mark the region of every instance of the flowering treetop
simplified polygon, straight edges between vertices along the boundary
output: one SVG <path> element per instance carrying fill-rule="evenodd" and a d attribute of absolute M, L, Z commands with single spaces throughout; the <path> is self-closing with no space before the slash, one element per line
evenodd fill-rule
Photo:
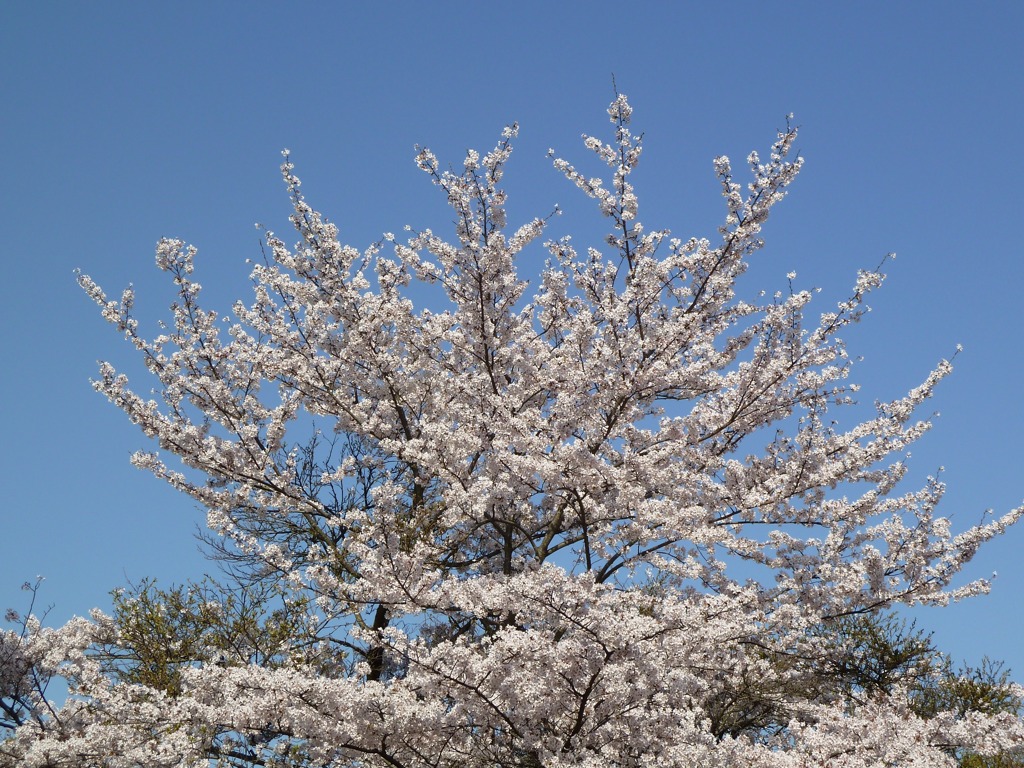
<path fill-rule="evenodd" d="M 520 275 L 518 255 L 542 239 L 548 222 L 540 217 L 509 230 L 500 180 L 518 129 L 511 125 L 490 153 L 468 152 L 461 171 L 445 170 L 429 149 L 419 149 L 415 162 L 446 195 L 455 217 L 454 239 L 426 229 L 401 242 L 391 234 L 364 251 L 340 243 L 337 228 L 307 204 L 288 155 L 282 168 L 300 241 L 293 247 L 266 231 L 267 259 L 253 270 L 254 298 L 234 305 L 232 322 L 203 307 L 193 274 L 195 249 L 175 239 L 159 242 L 156 265 L 173 278 L 178 294 L 168 332 L 149 340 L 138 330 L 130 288 L 115 302 L 84 274 L 79 283 L 139 351 L 159 385 L 160 400 L 141 397 L 112 365 L 103 363 L 96 386 L 158 445 L 132 459 L 206 507 L 212 542 L 243 584 L 283 584 L 284 604 L 304 610 L 303 629 L 263 661 L 190 659 L 173 694 L 126 682 L 109 649 L 126 646 L 123 624 L 98 615 L 88 640 L 104 654 L 81 655 L 83 695 L 70 726 L 43 716 L 18 723 L 5 753 L 44 765 L 69 744 L 98 765 L 167 764 L 219 755 L 230 764 L 366 766 L 597 766 L 942 764 L 958 748 L 1004 750 L 1023 734 L 1020 721 L 1005 713 L 918 714 L 905 690 L 878 696 L 822 681 L 843 648 L 832 630 L 844 621 L 902 603 L 939 604 L 986 590 L 983 580 L 955 587 L 953 579 L 980 546 L 1019 518 L 1024 507 L 958 534 L 935 510 L 944 490 L 939 480 L 903 489 L 906 449 L 931 427 L 917 410 L 952 367 L 944 360 L 917 387 L 852 426 L 838 426 L 856 391 L 841 332 L 862 317 L 866 295 L 884 279 L 878 271 L 861 271 L 847 300 L 814 318 L 807 290 L 750 302 L 737 296 L 736 284 L 761 245 L 761 228 L 800 170 L 793 127 L 781 131 L 767 156 L 748 155 L 750 182 L 740 184 L 727 157 L 714 160 L 727 211 L 714 237 L 682 239 L 642 225 L 630 175 L 641 158 L 642 140 L 630 130 L 631 107 L 621 94 L 608 109 L 615 136 L 583 142 L 608 167 L 607 178 L 589 177 L 562 158 L 554 167 L 598 204 L 610 227 L 604 245 L 580 251 L 569 237 L 545 241 L 550 258 L 539 275 Z M 412 299 L 423 283 L 441 289 L 445 303 L 417 309 Z M 765 681 L 759 697 L 738 695 L 752 678 Z"/>

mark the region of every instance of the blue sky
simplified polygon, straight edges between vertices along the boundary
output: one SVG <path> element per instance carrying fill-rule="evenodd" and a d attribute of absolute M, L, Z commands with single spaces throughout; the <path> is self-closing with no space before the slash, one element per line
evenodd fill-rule
<path fill-rule="evenodd" d="M 788 113 L 795 112 L 806 170 L 766 227 L 767 248 L 751 277 L 774 291 L 794 269 L 798 287 L 821 286 L 820 308 L 844 297 L 859 267 L 874 267 L 889 250 L 899 254 L 867 320 L 849 336 L 850 352 L 865 358 L 854 374 L 866 401 L 898 397 L 960 343 L 966 347 L 933 404 L 943 414 L 911 460 L 919 477 L 943 465 L 949 490 L 942 508 L 960 527 L 977 521 L 984 509 L 1006 510 L 1024 501 L 1021 318 L 1024 100 L 1024 5 L 1015 2 L 823 3 L 612 3 L 580 3 L 4 3 L 0 11 L 0 133 L 5 147 L 2 221 L 5 283 L 2 346 L 0 607 L 26 607 L 18 585 L 42 573 L 53 622 L 107 603 L 109 589 L 151 575 L 167 582 L 198 577 L 207 568 L 191 536 L 204 517 L 191 503 L 127 463 L 144 438 L 88 385 L 101 357 L 133 373 L 138 363 L 73 281 L 75 267 L 95 277 L 112 295 L 132 281 L 143 320 L 161 317 L 169 295 L 151 257 L 158 237 L 178 236 L 199 246 L 198 278 L 223 309 L 248 290 L 246 259 L 260 255 L 255 221 L 286 233 L 288 201 L 278 175 L 281 148 L 290 148 L 311 203 L 341 225 L 343 239 L 361 247 L 407 224 L 442 230 L 450 220 L 441 198 L 411 162 L 417 142 L 457 165 L 467 147 L 488 149 L 513 119 L 523 126 L 507 176 L 512 222 L 566 207 L 553 234 L 594 227 L 595 217 L 544 156 L 549 146 L 572 161 L 585 159 L 578 135 L 605 130 L 612 75 L 634 105 L 634 125 L 645 132 L 645 156 L 636 176 L 643 220 L 681 236 L 713 234 L 722 210 L 710 162 L 715 155 L 765 150 Z M 1024 680 L 1024 530 L 1023 525 L 982 551 L 969 574 L 999 573 L 992 595 L 917 617 L 954 656 L 976 662 L 985 654 L 1007 661 Z"/>

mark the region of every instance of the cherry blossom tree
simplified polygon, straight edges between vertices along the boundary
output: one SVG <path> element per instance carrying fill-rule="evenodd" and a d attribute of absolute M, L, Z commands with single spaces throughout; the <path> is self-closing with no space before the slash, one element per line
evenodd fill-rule
<path fill-rule="evenodd" d="M 205 307 L 194 274 L 195 248 L 162 239 L 155 259 L 178 293 L 166 331 L 150 339 L 138 327 L 131 288 L 113 301 L 84 274 L 79 283 L 138 351 L 158 385 L 159 400 L 146 399 L 109 363 L 94 384 L 156 444 L 132 459 L 206 508 L 213 554 L 223 560 L 233 586 L 157 593 L 147 586 L 120 598 L 115 613 L 50 631 L 31 623 L 3 636 L 5 692 L 34 670 L 68 678 L 72 695 L 60 710 L 33 693 L 4 724 L 3 765 L 207 765 L 444 767 L 954 765 L 959 755 L 1008 755 L 1024 741 L 1024 726 L 1012 707 L 922 707 L 902 676 L 873 686 L 836 675 L 860 643 L 850 625 L 900 605 L 940 605 L 987 591 L 988 583 L 955 581 L 979 547 L 1024 515 L 1024 507 L 957 533 L 937 510 L 944 486 L 934 477 L 908 489 L 906 452 L 931 426 L 918 412 L 952 366 L 943 360 L 915 388 L 864 417 L 841 334 L 864 315 L 866 296 L 883 282 L 880 271 L 861 271 L 846 301 L 810 317 L 811 292 L 793 290 L 749 301 L 737 289 L 767 218 L 800 171 L 795 128 L 781 130 L 766 157 L 748 155 L 749 181 L 741 185 L 725 156 L 713 162 L 725 201 L 725 220 L 713 237 L 684 239 L 642 224 L 631 176 L 643 149 L 624 95 L 609 107 L 613 137 L 583 139 L 607 171 L 593 178 L 559 158 L 554 168 L 597 203 L 609 226 L 604 243 L 580 250 L 569 237 L 544 239 L 551 216 L 508 228 L 501 177 L 518 129 L 511 125 L 490 153 L 468 152 L 461 170 L 446 170 L 428 149 L 419 150 L 415 161 L 447 198 L 456 222 L 453 239 L 424 228 L 361 250 L 341 244 L 337 227 L 307 204 L 287 152 L 282 168 L 299 240 L 293 248 L 267 230 L 265 261 L 253 269 L 254 297 L 233 307 L 233 320 Z M 549 260 L 538 274 L 522 275 L 523 252 L 545 249 Z M 1005 680 L 1007 702 L 1021 693 Z M 893 669 L 914 667 L 913 652 Z"/>

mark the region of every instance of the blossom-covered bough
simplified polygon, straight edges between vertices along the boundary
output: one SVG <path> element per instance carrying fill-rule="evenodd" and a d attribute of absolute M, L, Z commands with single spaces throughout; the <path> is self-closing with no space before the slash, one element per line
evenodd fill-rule
<path fill-rule="evenodd" d="M 554 167 L 597 202 L 612 227 L 604 245 L 579 252 L 567 236 L 544 243 L 550 261 L 531 283 L 519 273 L 524 248 L 540 249 L 546 218 L 507 230 L 501 177 L 518 128 L 510 126 L 492 152 L 468 152 L 462 171 L 444 171 L 432 153 L 420 149 L 415 162 L 446 195 L 456 217 L 453 241 L 425 229 L 400 242 L 391 234 L 364 252 L 340 243 L 336 227 L 307 205 L 287 155 L 283 167 L 300 239 L 295 248 L 266 231 L 267 259 L 253 270 L 254 299 L 235 305 L 233 322 L 203 307 L 193 273 L 194 249 L 175 239 L 159 242 L 156 263 L 173 278 L 179 294 L 167 332 L 150 341 L 137 328 L 131 289 L 114 302 L 86 275 L 80 284 L 142 355 L 163 400 L 145 400 L 107 363 L 95 385 L 159 446 L 132 459 L 206 507 L 214 552 L 226 560 L 235 595 L 267 594 L 264 616 L 242 620 L 236 603 L 178 595 L 172 615 L 146 591 L 119 601 L 119 614 L 48 631 L 33 625 L 3 636 L 3 674 L 38 669 L 69 678 L 72 696 L 53 713 L 39 696 L 5 718 L 2 765 L 236 765 L 424 768 L 953 765 L 960 754 L 1009 754 L 1024 738 L 1024 726 L 1011 710 L 927 712 L 907 686 L 854 684 L 836 672 L 853 656 L 842 628 L 899 604 L 940 604 L 987 590 L 984 581 L 957 586 L 952 580 L 980 546 L 1021 517 L 1024 507 L 957 534 L 937 511 L 942 483 L 904 489 L 906 449 L 931 426 L 916 413 L 951 367 L 945 360 L 904 398 L 882 404 L 869 420 L 839 427 L 856 391 L 840 333 L 859 319 L 882 274 L 862 271 L 848 300 L 814 320 L 805 314 L 812 295 L 803 290 L 747 302 L 735 291 L 773 205 L 780 201 L 802 165 L 791 155 L 796 129 L 781 131 L 767 158 L 749 155 L 750 182 L 740 185 L 727 158 L 714 161 L 728 210 L 715 238 L 683 240 L 641 225 L 630 175 L 642 155 L 625 96 L 610 105 L 613 141 L 584 137 L 611 177 L 590 178 L 562 159 Z M 158 617 L 177 632 L 156 657 L 138 617 Z M 445 301 L 414 307 L 426 284 Z M 217 635 L 216 653 L 194 639 Z"/>

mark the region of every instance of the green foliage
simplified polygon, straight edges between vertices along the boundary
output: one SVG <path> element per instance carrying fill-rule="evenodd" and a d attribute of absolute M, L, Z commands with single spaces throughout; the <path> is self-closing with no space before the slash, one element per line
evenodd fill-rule
<path fill-rule="evenodd" d="M 834 619 L 813 629 L 819 652 L 812 656 L 794 654 L 761 645 L 751 646 L 746 668 L 734 671 L 732 677 L 715 689 L 703 706 L 711 722 L 711 730 L 717 737 L 782 731 L 794 714 L 794 702 L 843 702 L 852 707 L 876 697 L 890 694 L 897 686 L 915 688 L 928 679 L 939 656 L 929 636 L 891 614 L 863 614 Z"/>
<path fill-rule="evenodd" d="M 1010 676 L 1010 671 L 1001 663 L 984 658 L 979 666 L 975 667 L 965 664 L 955 669 L 947 658 L 936 682 L 920 690 L 915 699 L 917 713 L 927 718 L 941 711 L 955 712 L 960 717 L 971 711 L 986 714 L 997 714 L 1003 712 L 1019 714 L 1022 708 L 1022 700 L 1015 691 Z"/>
<path fill-rule="evenodd" d="M 113 616 L 116 635 L 100 646 L 99 653 L 111 675 L 120 680 L 143 685 L 174 696 L 181 692 L 181 670 L 204 663 L 276 666 L 289 656 L 302 651 L 307 623 L 307 604 L 295 599 L 283 588 L 264 582 L 228 590 L 207 577 L 201 582 L 161 589 L 151 579 L 113 593 Z"/>
<path fill-rule="evenodd" d="M 961 717 L 973 712 L 989 715 L 1021 712 L 1022 703 L 1011 680 L 1009 671 L 985 658 L 979 667 L 964 665 L 957 667 L 935 647 L 932 636 L 889 611 L 838 617 L 814 629 L 820 651 L 815 657 L 797 656 L 759 645 L 750 647 L 747 666 L 711 690 L 703 706 L 716 737 L 783 732 L 797 702 L 844 702 L 851 708 L 902 689 L 909 692 L 915 714 L 929 719 L 941 712 L 952 712 Z M 954 754 L 961 768 L 1024 768 L 1024 752 L 985 756 L 957 750 Z"/>
<path fill-rule="evenodd" d="M 959 758 L 959 764 L 960 768 L 1024 768 L 1024 751 L 1018 750 L 1016 755 L 1005 753 L 994 756 L 984 756 L 971 753 L 964 755 Z"/>
<path fill-rule="evenodd" d="M 931 636 L 889 612 L 840 617 L 814 629 L 822 653 L 814 657 L 799 657 L 752 644 L 745 668 L 709 688 L 703 707 L 716 737 L 783 731 L 797 702 L 845 702 L 850 708 L 901 689 L 909 690 L 915 713 L 928 719 L 941 712 L 996 714 L 1004 712 L 1019 714 L 1023 705 L 1006 668 L 985 658 L 979 667 L 964 665 L 956 668 L 935 647 Z M 182 692 L 182 669 L 201 664 L 255 664 L 271 667 L 298 661 L 315 666 L 319 674 L 339 674 L 345 657 L 337 648 L 325 649 L 310 640 L 310 605 L 271 580 L 259 580 L 229 589 L 208 578 L 201 582 L 161 589 L 151 580 L 114 592 L 113 635 L 96 650 L 112 677 L 175 696 Z M 1024 754 L 981 755 L 955 752 L 960 768 L 1024 768 Z"/>
<path fill-rule="evenodd" d="M 1022 702 L 1004 665 L 985 658 L 978 667 L 963 663 L 957 667 L 933 645 L 932 637 L 891 613 L 877 613 L 841 619 L 828 628 L 838 647 L 846 649 L 828 664 L 851 702 L 889 693 L 897 686 L 909 689 L 915 713 L 924 718 L 931 718 L 942 712 L 952 712 L 961 718 L 972 712 L 987 715 L 1003 713 L 1021 714 Z M 961 768 L 1024 768 L 1024 751 L 988 756 L 957 750 L 954 754 Z"/>
<path fill-rule="evenodd" d="M 875 613 L 840 619 L 824 629 L 827 635 L 842 651 L 827 663 L 826 668 L 851 703 L 889 694 L 898 686 L 910 691 L 914 713 L 926 719 L 943 712 L 952 712 L 961 718 L 972 712 L 987 715 L 1003 713 L 1019 714 L 1023 705 L 1010 677 L 1010 670 L 986 658 L 976 667 L 964 664 L 957 667 L 935 647 L 932 637 L 891 613 Z M 1024 752 L 985 756 L 956 749 L 953 753 L 962 768 L 1024 768 Z"/>
<path fill-rule="evenodd" d="M 952 712 L 961 717 L 972 712 L 989 715 L 1004 713 L 1019 715 L 1024 705 L 1011 680 L 1009 670 L 1001 663 L 984 658 L 978 667 L 964 664 L 955 669 L 949 659 L 945 659 L 937 674 L 930 682 L 915 691 L 915 711 L 923 717 L 931 717 L 940 712 Z M 953 752 L 962 768 L 1024 768 L 1024 746 L 1016 750 L 995 755 L 982 755 L 961 750 Z"/>
<path fill-rule="evenodd" d="M 820 674 L 832 681 L 837 694 L 855 704 L 882 695 L 889 695 L 897 687 L 916 688 L 929 678 L 940 656 L 932 641 L 932 636 L 918 629 L 914 622 L 908 623 L 891 613 L 872 613 L 837 618 L 820 629 L 828 647 L 835 648 L 835 653 L 824 656 Z"/>

